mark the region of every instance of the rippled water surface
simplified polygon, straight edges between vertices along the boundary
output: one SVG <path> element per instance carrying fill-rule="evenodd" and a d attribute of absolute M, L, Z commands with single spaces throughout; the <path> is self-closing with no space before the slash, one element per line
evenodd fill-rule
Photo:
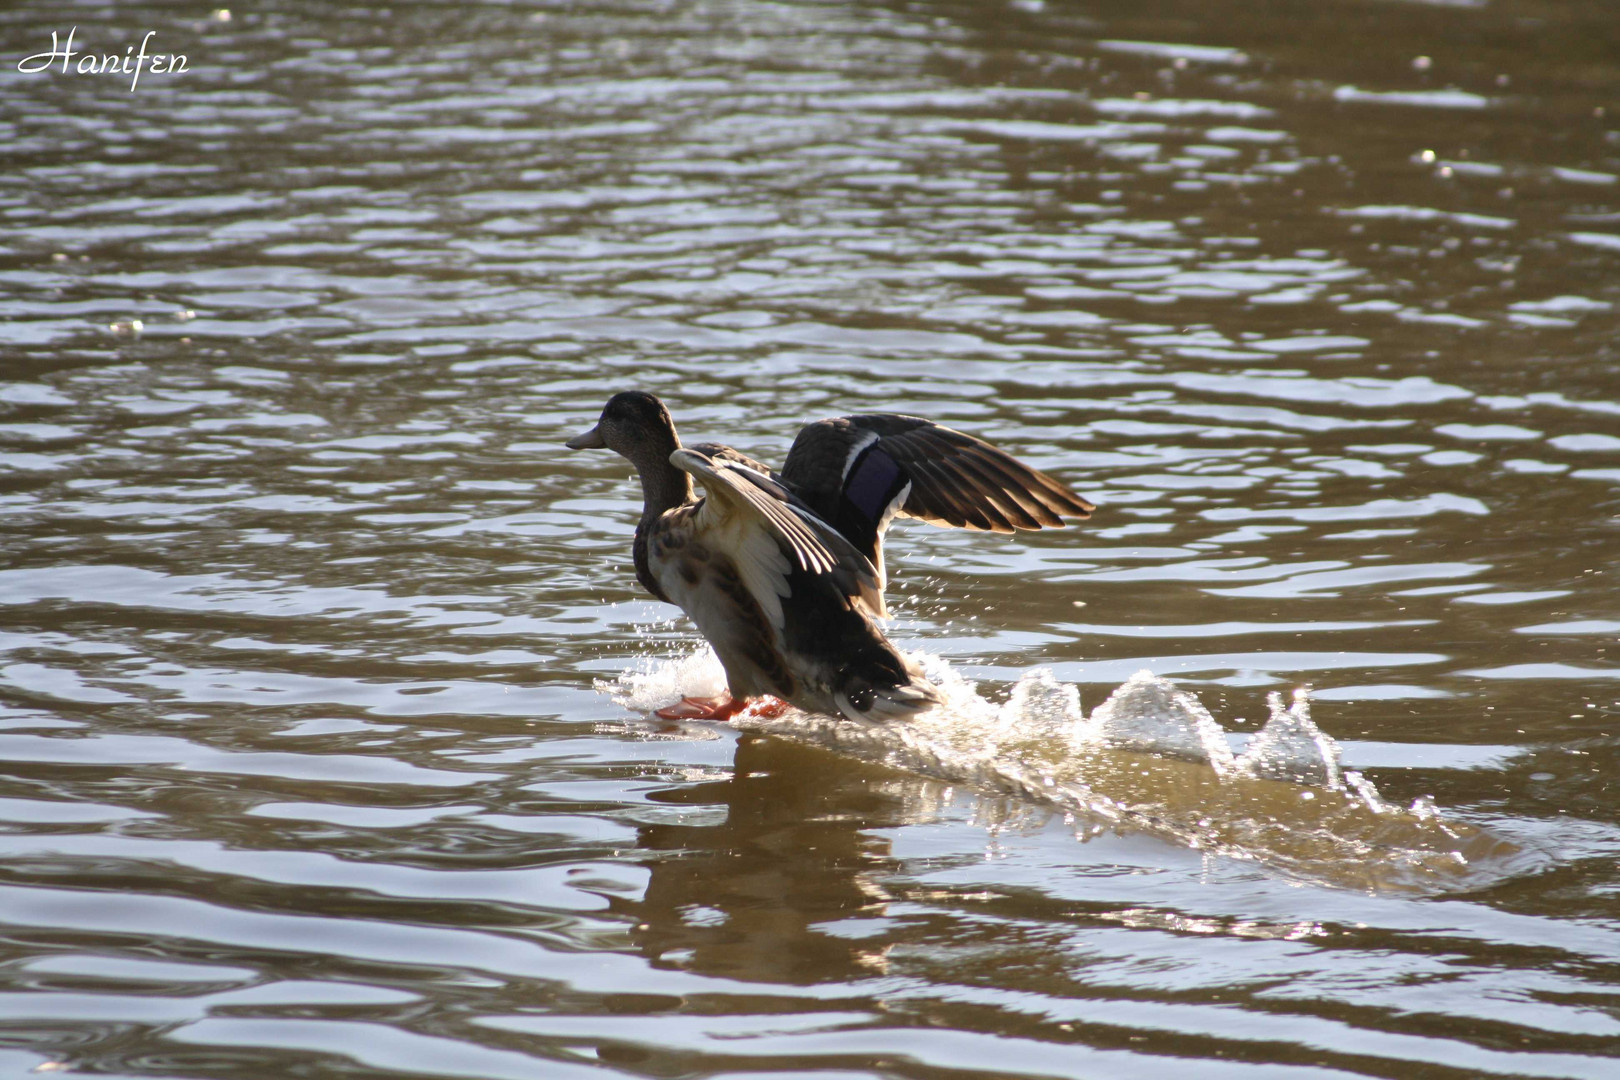
<path fill-rule="evenodd" d="M 1620 27 L 1611 4 L 1576 0 L 1084 3 L 696 0 L 340 7 L 275 0 L 223 14 L 192 4 L 21 3 L 0 14 L 0 1003 L 0 1069 L 175 1077 L 1147 1077 L 1613 1077 L 1620 1068 L 1620 588 Z M 800 422 L 857 410 L 917 412 L 992 439 L 1100 504 L 1084 528 L 998 538 L 901 523 L 890 537 L 894 637 L 995 707 L 1017 686 L 1076 687 L 1087 711 L 1144 667 L 1196 695 L 1240 750 L 1266 717 L 1266 693 L 1310 686 L 1314 720 L 1398 813 L 1495 846 L 1447 876 L 1385 888 L 1387 850 L 1300 808 L 1311 788 L 1279 782 L 1243 800 L 1188 764 L 1126 754 L 1088 775 L 1182 820 L 1046 797 L 1039 769 L 1006 784 L 864 749 L 859 738 L 654 724 L 598 687 L 674 687 L 695 669 L 690 625 L 639 592 L 628 563 L 637 492 L 622 459 L 561 449 L 619 388 L 663 395 L 685 431 L 779 463 Z M 21 73 L 17 62 L 75 27 L 77 49 L 184 52 L 183 74 Z"/>

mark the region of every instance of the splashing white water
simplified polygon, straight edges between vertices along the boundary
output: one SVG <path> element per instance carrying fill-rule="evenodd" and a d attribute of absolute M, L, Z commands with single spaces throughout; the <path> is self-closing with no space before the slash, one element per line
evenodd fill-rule
<path fill-rule="evenodd" d="M 1311 721 L 1308 696 L 1304 690 L 1296 690 L 1291 705 L 1285 709 L 1281 695 L 1275 691 L 1268 694 L 1269 721 L 1250 743 L 1239 764 L 1246 775 L 1337 788 L 1341 786 L 1339 747 Z"/>
<path fill-rule="evenodd" d="M 1088 736 L 1102 745 L 1169 756 L 1210 765 L 1219 775 L 1230 775 L 1239 767 L 1225 732 L 1196 697 L 1144 669 L 1120 686 L 1090 717 Z"/>
<path fill-rule="evenodd" d="M 1041 746 L 1129 750 L 1209 765 L 1221 776 L 1241 775 L 1335 788 L 1341 787 L 1338 744 L 1311 721 L 1307 693 L 1296 690 L 1292 706 L 1285 710 L 1277 693 L 1269 695 L 1270 719 L 1241 756 L 1235 755 L 1224 729 L 1192 694 L 1144 669 L 1125 682 L 1087 717 L 1081 707 L 1078 687 L 1059 682 L 1047 668 L 1026 671 L 999 708 L 979 695 L 976 684 L 961 677 L 941 659 L 927 654 L 913 654 L 931 680 L 945 692 L 946 706 L 920 716 L 903 726 L 911 732 L 941 738 L 954 749 L 965 733 L 988 737 L 980 744 L 988 757 L 1016 747 L 1028 750 Z M 683 697 L 708 698 L 725 692 L 725 676 L 712 649 L 705 647 L 673 660 L 651 661 L 613 681 L 598 680 L 596 686 L 628 709 L 646 713 Z M 793 710 L 776 723 L 754 717 L 738 720 L 742 726 L 799 732 L 838 730 L 846 741 L 867 729 Z M 875 730 L 897 735 L 897 726 Z"/>
<path fill-rule="evenodd" d="M 1240 755 L 1234 753 L 1226 732 L 1194 695 L 1145 670 L 1127 680 L 1087 717 L 1075 686 L 1060 682 L 1046 668 L 1025 672 L 1000 706 L 986 699 L 940 657 L 917 653 L 913 657 L 944 694 L 945 704 L 903 723 L 867 726 L 790 709 L 779 717 L 738 716 L 734 725 L 808 743 L 992 794 L 1010 795 L 1092 820 L 1146 831 L 1203 850 L 1265 862 L 1312 880 L 1371 889 L 1429 890 L 1467 886 L 1526 869 L 1520 848 L 1475 827 L 1387 803 L 1368 779 L 1341 767 L 1339 746 L 1311 720 L 1308 696 L 1300 690 L 1286 709 L 1279 694 L 1270 695 L 1271 718 Z M 725 678 L 712 651 L 705 647 L 689 656 L 658 662 L 596 685 L 626 708 L 645 713 L 684 696 L 709 697 L 724 692 Z"/>

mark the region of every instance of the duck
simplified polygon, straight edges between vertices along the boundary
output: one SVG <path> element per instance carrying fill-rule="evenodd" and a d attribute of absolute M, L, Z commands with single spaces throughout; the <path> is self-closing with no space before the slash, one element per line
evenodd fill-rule
<path fill-rule="evenodd" d="M 1095 504 L 981 439 L 918 417 L 895 413 L 866 413 L 816 421 L 800 429 L 779 472 L 723 443 L 682 444 L 667 405 L 650 392 L 628 389 L 610 397 L 594 426 L 564 443 L 571 450 L 609 449 L 630 461 L 639 478 L 644 502 L 631 547 L 637 580 L 653 597 L 682 608 L 714 650 L 726 675 L 726 693 L 716 698 L 690 698 L 655 712 L 664 719 L 731 719 L 739 714 L 778 715 L 788 706 L 870 725 L 902 720 L 943 703 L 942 693 L 886 635 L 884 535 L 896 517 L 916 518 L 937 526 L 1002 533 L 1060 527 L 1091 515 Z"/>

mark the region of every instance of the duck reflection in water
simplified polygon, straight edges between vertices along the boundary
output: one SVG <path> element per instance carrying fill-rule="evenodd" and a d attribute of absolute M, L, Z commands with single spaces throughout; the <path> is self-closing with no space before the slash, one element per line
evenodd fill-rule
<path fill-rule="evenodd" d="M 745 735 L 738 742 L 734 775 L 726 780 L 675 787 L 652 796 L 655 801 L 699 810 L 724 809 L 724 820 L 711 824 L 653 824 L 639 828 L 640 845 L 656 854 L 645 863 L 651 875 L 642 901 L 612 901 L 637 921 L 633 936 L 637 948 L 657 964 L 750 981 L 804 985 L 848 980 L 883 970 L 890 943 L 886 937 L 855 939 L 818 928 L 842 920 L 876 916 L 891 899 L 876 879 L 896 868 L 885 839 L 874 831 L 909 823 L 917 817 L 915 790 L 933 783 L 769 736 Z"/>

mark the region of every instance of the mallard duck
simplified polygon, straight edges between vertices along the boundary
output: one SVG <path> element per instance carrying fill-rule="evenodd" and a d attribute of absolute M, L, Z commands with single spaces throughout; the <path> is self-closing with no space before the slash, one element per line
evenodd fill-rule
<path fill-rule="evenodd" d="M 880 413 L 817 421 L 799 431 L 780 474 L 729 447 L 711 442 L 683 448 L 668 410 L 654 394 L 625 390 L 608 400 L 596 425 L 565 443 L 571 449 L 611 449 L 628 459 L 638 472 L 645 501 L 632 546 L 637 579 L 655 597 L 683 608 L 714 648 L 727 677 L 729 698 L 692 700 L 658 712 L 666 718 L 728 718 L 746 709 L 781 709 L 767 699 L 871 724 L 905 717 L 940 703 L 941 693 L 887 638 L 874 620 L 886 617 L 883 545 L 886 529 L 897 515 L 945 526 L 999 532 L 1064 526 L 1064 519 L 1086 518 L 1095 507 L 1059 482 L 980 440 L 918 417 Z M 706 498 L 695 497 L 693 478 L 704 487 Z"/>

